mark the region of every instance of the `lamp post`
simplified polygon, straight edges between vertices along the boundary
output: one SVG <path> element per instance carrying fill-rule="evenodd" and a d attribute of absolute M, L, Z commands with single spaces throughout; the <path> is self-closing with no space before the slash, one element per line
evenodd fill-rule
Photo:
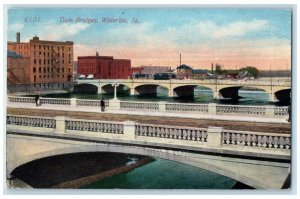
<path fill-rule="evenodd" d="M 120 85 L 116 82 L 115 82 L 111 85 L 114 86 L 114 100 L 117 100 L 117 86 L 118 86 Z"/>

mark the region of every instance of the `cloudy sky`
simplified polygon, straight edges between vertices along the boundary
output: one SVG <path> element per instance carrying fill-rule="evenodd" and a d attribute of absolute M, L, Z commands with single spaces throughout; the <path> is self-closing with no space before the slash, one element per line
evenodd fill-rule
<path fill-rule="evenodd" d="M 15 41 L 15 32 L 21 32 L 21 42 L 28 42 L 35 34 L 42 40 L 74 41 L 74 59 L 77 60 L 77 56 L 92 55 L 97 51 L 102 55 L 108 55 L 117 58 L 131 59 L 132 66 L 149 65 L 168 65 L 174 68 L 179 64 L 179 54 L 182 53 L 182 62 L 195 68 L 210 68 L 211 62 L 222 64 L 226 69 L 247 66 L 254 66 L 260 69 L 283 69 L 289 69 L 291 64 L 291 11 L 283 9 L 230 9 L 184 8 L 161 9 L 155 8 L 128 8 L 124 9 L 114 8 L 86 8 L 82 9 L 74 8 L 70 9 L 48 8 L 22 9 L 9 9 L 8 14 L 8 41 Z M 126 19 L 127 23 L 118 22 L 112 23 L 104 23 L 102 18 Z M 96 23 L 75 22 L 78 17 L 83 18 L 97 19 Z M 73 22 L 62 23 L 60 18 L 73 19 Z M 38 22 L 30 21 L 30 17 L 38 17 Z M 132 19 L 136 19 L 138 23 L 132 23 Z"/>

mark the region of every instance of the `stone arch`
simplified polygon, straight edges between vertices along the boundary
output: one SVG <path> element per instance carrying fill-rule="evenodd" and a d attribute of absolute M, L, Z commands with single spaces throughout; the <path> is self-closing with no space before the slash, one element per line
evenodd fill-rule
<path fill-rule="evenodd" d="M 100 143 L 92 141 L 84 141 L 68 140 L 52 138 L 30 137 L 30 140 L 26 139 L 27 136 L 13 136 L 16 142 L 31 145 L 27 142 L 39 142 L 42 147 L 38 147 L 39 151 L 35 149 L 36 145 L 32 144 L 31 153 L 25 155 L 22 147 L 13 144 L 11 149 L 15 149 L 10 153 L 15 153 L 18 154 L 18 150 L 22 150 L 23 155 L 18 157 L 13 154 L 10 154 L 7 158 L 7 165 L 6 170 L 7 176 L 10 176 L 14 169 L 22 165 L 38 159 L 65 154 L 85 152 L 109 152 L 142 155 L 157 158 L 169 160 L 193 166 L 212 172 L 228 177 L 253 187 L 256 188 L 274 188 L 274 185 L 270 184 L 277 180 L 276 187 L 281 189 L 283 182 L 286 178 L 285 174 L 289 172 L 288 166 L 275 163 L 273 167 L 269 162 L 252 162 L 255 160 L 248 160 L 238 159 L 234 161 L 229 157 L 221 157 L 203 153 L 190 153 L 189 151 L 146 147 L 140 145 L 136 145 L 117 143 Z M 285 175 L 279 180 L 277 179 L 277 175 L 268 176 L 268 180 L 259 176 L 263 173 L 270 173 L 270 168 L 272 173 L 277 172 Z"/>
<path fill-rule="evenodd" d="M 176 95 L 174 96 L 183 97 L 193 97 L 194 95 L 194 88 L 198 86 L 197 84 L 192 84 L 190 85 L 181 85 L 174 87 L 173 87 L 172 91 L 173 89 L 173 96 Z"/>
<path fill-rule="evenodd" d="M 135 85 L 135 87 L 131 89 L 131 93 L 132 95 L 137 94 L 144 95 L 144 94 L 148 95 L 152 95 L 157 94 L 157 88 L 159 87 L 166 88 L 169 92 L 169 88 L 166 87 L 166 86 L 158 84 L 142 84 L 138 85 Z"/>
<path fill-rule="evenodd" d="M 97 93 L 98 91 L 98 87 L 96 85 L 87 83 L 80 83 L 82 84 L 78 84 L 74 85 L 74 93 Z"/>

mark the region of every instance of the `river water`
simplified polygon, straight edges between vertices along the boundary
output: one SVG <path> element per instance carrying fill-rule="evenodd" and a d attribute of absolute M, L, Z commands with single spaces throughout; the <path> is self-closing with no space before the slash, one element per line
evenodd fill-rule
<path fill-rule="evenodd" d="M 147 164 L 137 168 L 129 172 L 113 176 L 93 183 L 81 188 L 98 189 L 111 189 L 115 188 L 124 189 L 231 189 L 236 184 L 235 180 L 198 168 L 184 164 L 166 160 L 160 159 L 156 159 L 156 161 Z"/>

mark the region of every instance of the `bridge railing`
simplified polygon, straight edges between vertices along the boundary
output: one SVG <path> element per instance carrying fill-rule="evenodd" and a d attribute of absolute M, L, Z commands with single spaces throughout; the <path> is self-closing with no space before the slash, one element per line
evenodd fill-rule
<path fill-rule="evenodd" d="M 78 119 L 69 118 L 61 116 L 52 118 L 46 117 L 23 116 L 15 115 L 6 115 L 7 131 L 28 132 L 26 133 L 42 134 L 49 133 L 55 136 L 66 136 L 69 140 L 70 136 L 75 138 L 82 137 L 86 139 L 92 139 L 106 138 L 108 142 L 120 142 L 120 140 L 126 141 L 132 143 L 136 142 L 145 144 L 154 145 L 158 144 L 162 146 L 178 147 L 185 146 L 199 147 L 206 151 L 211 149 L 220 150 L 224 153 L 224 150 L 245 152 L 250 151 L 259 154 L 265 154 L 289 156 L 291 147 L 291 134 L 282 134 L 259 132 L 229 130 L 225 130 L 220 127 L 212 127 L 204 128 L 179 126 L 161 125 L 147 124 L 130 121 L 117 122 L 111 121 L 105 121 Z"/>
<path fill-rule="evenodd" d="M 265 117 L 287 117 L 288 113 L 288 107 L 278 107 L 267 105 L 268 106 L 236 105 L 226 105 L 211 103 L 207 104 L 185 103 L 174 103 L 161 101 L 159 102 L 133 101 L 107 100 L 105 100 L 105 105 L 108 110 L 116 110 L 139 111 L 144 110 L 148 111 L 171 112 L 193 113 L 202 114 L 225 115 L 237 115 Z M 75 98 L 68 99 L 62 98 L 41 98 L 41 103 L 45 105 L 61 105 L 70 106 L 74 108 L 79 107 L 93 107 L 100 108 L 100 100 L 77 99 Z M 8 103 L 34 103 L 34 97 L 24 97 L 8 96 Z"/>
<path fill-rule="evenodd" d="M 13 103 L 35 103 L 35 101 L 34 97 L 26 97 L 12 96 L 8 96 L 8 102 Z"/>
<path fill-rule="evenodd" d="M 45 104 L 60 105 L 71 105 L 71 99 L 59 98 L 42 98 L 41 96 L 40 101 L 41 99 L 41 104 Z"/>
<path fill-rule="evenodd" d="M 128 101 L 120 101 L 120 109 L 123 110 L 159 110 L 159 102 L 144 102 Z"/>
<path fill-rule="evenodd" d="M 280 134 L 262 133 L 254 132 L 240 131 L 224 130 L 222 135 L 223 139 L 222 138 L 223 142 L 222 144 L 227 145 L 236 145 L 241 146 L 256 147 L 280 149 L 290 149 L 291 145 L 291 140 L 290 135 L 286 134 Z"/>
<path fill-rule="evenodd" d="M 172 139 L 183 140 L 192 141 L 203 142 L 201 143 L 207 142 L 207 139 L 208 133 L 206 128 L 181 127 L 177 126 L 161 125 L 145 124 L 137 123 L 135 126 L 135 135 L 137 136 L 150 137 L 155 137 L 165 139 Z"/>
<path fill-rule="evenodd" d="M 78 83 L 105 83 L 105 84 L 109 83 L 113 84 L 114 83 L 121 83 L 119 84 L 126 83 L 157 83 L 162 84 L 167 83 L 180 84 L 184 83 L 185 84 L 217 84 L 238 85 L 261 85 L 268 86 L 272 84 L 274 86 L 286 86 L 290 87 L 291 85 L 291 81 L 287 79 L 279 79 L 273 78 L 272 80 L 268 79 L 252 79 L 254 80 L 248 79 L 185 79 L 181 80 L 177 79 L 165 80 L 141 79 L 120 79 L 98 80 L 77 80 Z"/>
<path fill-rule="evenodd" d="M 73 98 L 75 101 L 76 106 L 80 106 L 95 107 L 101 107 L 100 104 L 101 100 L 96 100 L 80 99 L 75 99 Z M 109 105 L 109 100 L 104 100 L 105 102 L 105 107 L 107 107 L 108 109 Z"/>

